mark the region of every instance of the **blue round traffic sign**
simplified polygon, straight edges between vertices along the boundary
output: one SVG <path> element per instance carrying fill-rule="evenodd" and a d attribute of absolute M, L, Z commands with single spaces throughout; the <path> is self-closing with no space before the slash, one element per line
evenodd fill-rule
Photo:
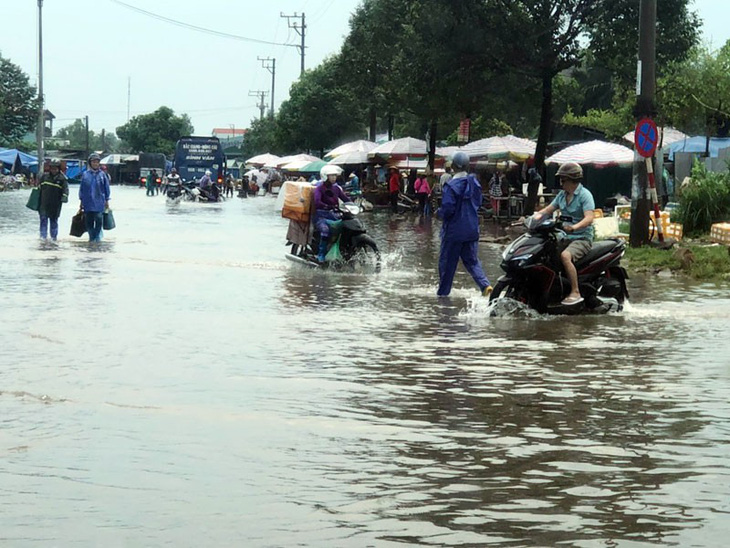
<path fill-rule="evenodd" d="M 651 118 L 643 118 L 638 122 L 635 130 L 634 141 L 636 150 L 640 156 L 647 158 L 653 156 L 657 148 L 659 139 L 659 132 L 656 124 Z"/>

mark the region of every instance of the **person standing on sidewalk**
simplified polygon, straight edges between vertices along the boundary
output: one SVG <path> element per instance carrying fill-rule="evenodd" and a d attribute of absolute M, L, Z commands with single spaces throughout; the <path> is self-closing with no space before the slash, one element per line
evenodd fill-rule
<path fill-rule="evenodd" d="M 393 213 L 398 213 L 398 201 L 400 190 L 400 176 L 396 167 L 390 167 L 389 186 L 389 193 L 390 199 L 391 209 Z"/>
<path fill-rule="evenodd" d="M 108 202 L 110 198 L 110 184 L 108 175 L 100 169 L 100 155 L 93 153 L 89 156 L 87 169 L 82 176 L 79 191 L 79 196 L 81 203 L 81 207 L 84 212 L 87 231 L 89 235 L 89 241 L 100 241 L 102 235 L 103 213 L 108 207 Z"/>
<path fill-rule="evenodd" d="M 449 296 L 455 273 L 460 259 L 478 286 L 483 295 L 488 297 L 492 291 L 492 287 L 483 269 L 478 256 L 479 224 L 479 210 L 483 199 L 481 186 L 474 174 L 467 174 L 470 159 L 468 154 L 460 151 L 455 154 L 452 161 L 452 166 L 455 172 L 452 179 L 444 185 L 441 207 L 437 211 L 437 216 L 443 220 L 441 231 L 441 244 L 439 262 L 439 286 L 437 296 Z"/>
<path fill-rule="evenodd" d="M 40 231 L 40 237 L 45 240 L 48 236 L 48 226 L 50 221 L 50 236 L 53 241 L 57 241 L 58 231 L 58 221 L 63 203 L 68 201 L 68 184 L 66 176 L 61 171 L 61 161 L 54 159 L 50 161 L 49 173 L 44 173 L 40 180 L 39 190 L 40 194 L 39 201 Z"/>

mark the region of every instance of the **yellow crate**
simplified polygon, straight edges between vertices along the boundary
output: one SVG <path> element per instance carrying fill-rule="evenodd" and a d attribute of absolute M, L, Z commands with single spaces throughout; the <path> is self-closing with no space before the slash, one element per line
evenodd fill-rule
<path fill-rule="evenodd" d="M 683 225 L 679 223 L 673 223 L 671 222 L 667 223 L 665 222 L 662 224 L 663 234 L 665 238 L 671 238 L 677 241 L 681 241 L 683 236 Z M 658 235 L 655 229 L 652 237 L 652 241 L 658 239 Z"/>
<path fill-rule="evenodd" d="M 715 243 L 730 244 L 730 223 L 727 222 L 723 223 L 716 223 L 711 226 L 710 236 L 710 240 Z"/>

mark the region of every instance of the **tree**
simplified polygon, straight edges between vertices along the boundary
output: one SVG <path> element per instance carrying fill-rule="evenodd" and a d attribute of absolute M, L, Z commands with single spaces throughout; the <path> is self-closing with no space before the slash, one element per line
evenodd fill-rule
<path fill-rule="evenodd" d="M 244 159 L 250 158 L 257 155 L 265 153 L 280 154 L 289 153 L 280 146 L 277 140 L 277 120 L 269 117 L 253 120 L 250 127 L 246 133 L 242 147 L 242 155 Z"/>
<path fill-rule="evenodd" d="M 639 25 L 639 9 L 640 3 L 636 0 L 612 0 L 601 2 L 587 28 L 590 39 L 590 47 L 597 65 L 609 69 L 616 79 L 619 86 L 625 88 L 633 88 L 636 76 L 636 66 Z M 663 68 L 687 58 L 690 51 L 698 42 L 701 29 L 701 22 L 697 13 L 689 10 L 690 0 L 658 0 L 656 48 L 658 74 L 661 75 Z"/>
<path fill-rule="evenodd" d="M 10 145 L 21 140 L 25 135 L 35 127 L 38 111 L 38 101 L 36 88 L 30 85 L 28 76 L 16 65 L 0 55 L 0 145 Z"/>
<path fill-rule="evenodd" d="M 730 125 L 730 40 L 719 50 L 713 53 L 704 47 L 696 48 L 685 62 L 674 63 L 658 83 L 658 101 L 662 118 L 669 124 L 689 133 L 702 133 L 708 137 L 708 147 L 710 137 L 719 135 L 727 136 Z"/>
<path fill-rule="evenodd" d="M 369 139 L 375 142 L 378 116 L 392 114 L 394 101 L 389 89 L 395 69 L 394 61 L 402 26 L 400 17 L 394 15 L 402 2 L 386 2 L 382 0 L 364 0 L 352 16 L 350 22 L 350 31 L 343 44 L 340 55 L 341 65 L 347 67 L 347 73 L 340 84 L 350 89 L 357 98 L 367 114 L 367 122 Z"/>
<path fill-rule="evenodd" d="M 337 57 L 331 57 L 315 68 L 307 71 L 291 87 L 288 101 L 283 102 L 277 114 L 277 142 L 288 151 L 313 150 L 323 154 L 324 150 L 348 137 L 362 138 L 364 131 L 364 113 L 357 99 L 351 90 L 338 84 L 343 78 L 340 62 Z"/>
<path fill-rule="evenodd" d="M 126 123 L 116 129 L 116 133 L 125 143 L 125 148 L 131 152 L 158 152 L 173 156 L 177 140 L 181 137 L 193 134 L 194 129 L 187 114 L 176 116 L 173 110 L 166 106 L 162 106 L 152 113 L 136 116 Z"/>
<path fill-rule="evenodd" d="M 86 149 L 86 125 L 82 119 L 77 119 L 72 123 L 62 128 L 57 131 L 55 137 L 58 139 L 68 140 L 70 148 L 79 149 Z M 119 141 L 113 132 L 108 133 L 104 132 L 98 134 L 92 130 L 89 130 L 89 150 L 95 150 L 116 151 L 120 145 Z"/>
<path fill-rule="evenodd" d="M 501 22 L 497 29 L 500 39 L 501 55 L 510 64 L 512 69 L 541 80 L 541 111 L 535 159 L 536 167 L 543 173 L 545 156 L 553 120 L 553 80 L 561 72 L 578 64 L 582 53 L 579 39 L 586 29 L 601 2 L 594 0 L 493 0 Z M 533 213 L 537 200 L 538 183 L 530 183 L 525 210 L 526 215 Z"/>

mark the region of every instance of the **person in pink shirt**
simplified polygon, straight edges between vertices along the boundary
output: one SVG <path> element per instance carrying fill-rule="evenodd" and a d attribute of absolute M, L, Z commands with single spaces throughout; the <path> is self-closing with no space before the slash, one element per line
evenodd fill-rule
<path fill-rule="evenodd" d="M 419 202 L 419 210 L 425 215 L 429 213 L 428 208 L 428 201 L 431 191 L 427 178 L 424 174 L 419 174 L 414 184 L 414 188 Z"/>

